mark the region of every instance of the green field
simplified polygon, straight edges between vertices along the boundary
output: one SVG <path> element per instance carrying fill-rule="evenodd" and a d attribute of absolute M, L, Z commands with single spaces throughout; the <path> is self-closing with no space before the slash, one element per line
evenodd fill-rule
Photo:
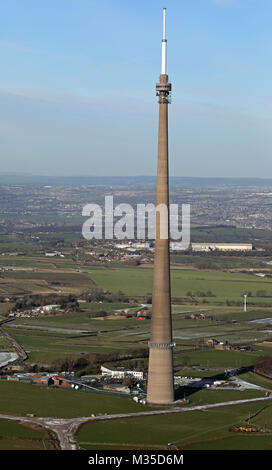
<path fill-rule="evenodd" d="M 0 295 L 23 295 L 39 293 L 42 294 L 53 293 L 57 294 L 59 293 L 66 294 L 70 293 L 79 294 L 83 291 L 91 288 L 94 286 L 91 280 L 88 276 L 81 273 L 71 272 L 58 272 L 52 265 L 51 269 L 55 272 L 21 271 L 11 271 L 5 272 L 4 276 L 0 279 Z"/>
<path fill-rule="evenodd" d="M 48 388 L 44 386 L 32 385 L 27 383 L 7 381 L 0 381 L 0 413 L 17 414 L 23 416 L 29 413 L 35 413 L 37 416 L 70 418 L 84 416 L 90 416 L 91 413 L 106 413 L 108 414 L 113 413 L 136 412 L 143 409 L 141 406 L 133 402 L 130 398 L 115 396 L 110 393 L 91 393 L 87 392 L 52 388 Z M 145 410 L 152 409 L 151 407 L 145 407 Z"/>
<path fill-rule="evenodd" d="M 181 387 L 178 395 L 182 398 L 188 398 L 190 405 L 202 405 L 216 403 L 232 401 L 248 399 L 257 398 L 265 396 L 264 392 L 259 390 L 248 390 L 242 391 L 236 390 L 232 390 L 224 389 L 226 390 L 203 389 L 199 390 L 192 388 L 185 387 Z"/>
<path fill-rule="evenodd" d="M 51 388 L 20 382 L 0 381 L 0 413 L 6 413 L 24 415 L 28 413 L 34 413 L 38 416 L 67 417 L 87 416 L 92 413 L 105 413 L 109 414 L 123 412 L 135 412 L 143 410 L 142 406 L 135 403 L 130 398 L 115 396 L 109 392 L 97 393 Z M 189 399 L 191 404 L 197 404 L 218 403 L 222 401 L 226 401 L 255 398 L 264 396 L 264 392 L 252 390 L 241 391 L 237 390 L 207 390 L 187 389 L 185 394 Z M 154 408 L 147 406 L 143 409 L 147 411 Z M 181 388 L 181 394 L 183 399 L 183 393 Z"/>
<path fill-rule="evenodd" d="M 253 450 L 272 450 L 272 440 L 270 435 L 250 435 L 232 433 L 231 436 L 222 437 L 221 439 L 212 439 L 209 441 L 200 442 L 193 444 L 186 445 L 182 448 L 185 450 L 246 450 L 244 451 Z"/>
<path fill-rule="evenodd" d="M 140 321 L 134 318 L 112 319 L 106 317 L 102 320 L 95 319 L 93 315 L 101 310 L 112 313 L 117 309 L 130 307 L 135 310 L 134 304 L 95 303 L 87 304 L 81 304 L 82 312 L 27 319 L 19 318 L 12 322 L 5 325 L 4 329 L 21 344 L 27 352 L 29 357 L 28 362 L 33 363 L 49 364 L 60 357 L 75 356 L 91 353 L 111 353 L 128 354 L 135 349 L 146 349 L 150 330 L 150 320 Z M 222 341 L 228 340 L 232 344 L 245 344 L 249 342 L 263 341 L 268 339 L 265 327 L 261 325 L 256 327 L 254 323 L 232 323 L 224 319 L 224 314 L 230 318 L 236 318 L 237 309 L 222 307 L 216 311 L 216 319 L 212 321 L 185 320 L 185 312 L 173 314 L 173 334 L 177 345 L 174 351 L 176 367 L 193 366 L 216 367 L 220 368 L 252 365 L 257 355 L 272 355 L 272 348 L 268 348 L 269 342 L 254 346 L 252 352 L 241 352 L 236 350 L 224 351 L 209 349 L 202 350 L 199 342 L 201 338 L 216 338 Z M 263 316 L 269 312 L 256 311 L 256 316 Z M 254 316 L 254 310 L 249 313 Z"/>
<path fill-rule="evenodd" d="M 141 359 L 142 351 L 146 350 L 150 329 L 150 320 L 140 321 L 135 318 L 116 319 L 105 316 L 103 320 L 95 319 L 100 311 L 111 315 L 117 310 L 129 308 L 136 312 L 152 289 L 153 269 L 141 267 L 110 267 L 82 265 L 80 272 L 70 270 L 76 267 L 72 259 L 47 259 L 41 255 L 6 260 L 21 266 L 36 266 L 37 271 L 7 271 L 0 280 L 0 294 L 10 295 L 24 291 L 35 293 L 73 293 L 77 295 L 95 285 L 113 293 L 121 291 L 130 297 L 130 303 L 80 303 L 80 312 L 26 319 L 18 318 L 3 327 L 27 351 L 28 357 L 26 364 L 51 365 L 65 358 L 79 358 L 93 353 L 100 354 L 114 353 L 125 356 L 137 350 L 138 357 L 147 367 L 147 358 Z M 248 323 L 254 319 L 272 318 L 272 284 L 271 280 L 237 272 L 172 269 L 172 296 L 178 298 L 173 306 L 173 334 L 176 344 L 174 351 L 175 374 L 181 373 L 187 376 L 215 376 L 230 368 L 252 365 L 257 357 L 263 355 L 272 355 L 269 339 L 269 328 L 261 324 Z M 188 412 L 174 415 L 149 417 L 87 424 L 79 432 L 80 447 L 86 449 L 164 449 L 168 442 L 174 442 L 179 449 L 226 449 L 245 448 L 268 449 L 272 445 L 270 436 L 246 436 L 228 432 L 231 426 L 245 422 L 249 415 L 259 411 L 263 405 L 254 403 L 201 412 Z M 102 413 L 136 412 L 144 409 L 129 398 L 109 394 L 55 389 L 22 383 L 0 381 L 0 412 L 23 415 L 34 413 L 38 416 L 67 417 L 87 416 Z M 198 390 L 180 387 L 179 398 L 187 397 L 190 405 L 198 405 L 265 396 L 264 392 L 256 390 Z M 20 445 L 24 448 L 50 448 L 50 443 L 43 437 L 11 436 L 3 431 L 4 438 L 0 440 L 0 448 L 15 448 Z M 202 349 L 201 338 L 214 338 L 234 344 L 252 344 L 252 351 Z M 251 373 L 240 377 L 272 390 L 270 382 Z M 203 321 L 186 318 L 191 312 L 202 312 L 214 318 Z M 251 301 L 247 313 L 243 313 L 243 292 L 252 291 Z M 270 421 L 270 407 L 251 420 Z M 4 338 L 0 336 L 0 351 L 8 350 L 9 346 Z M 5 313 L 12 304 L 1 303 L 0 313 Z M 241 303 L 236 306 L 225 305 L 227 300 Z M 255 297 L 260 290 L 266 291 L 266 297 Z M 129 365 L 131 360 L 125 358 L 121 363 Z M 190 290 L 194 294 L 194 301 L 187 295 Z M 201 372 L 193 368 L 208 368 Z M 206 296 L 209 291 L 214 295 Z M 113 367 L 119 363 L 112 362 Z"/>
<path fill-rule="evenodd" d="M 171 269 L 171 281 L 172 295 L 175 297 L 186 297 L 187 292 L 191 291 L 198 299 L 197 292 L 206 292 L 211 291 L 216 297 L 212 298 L 215 302 L 217 297 L 219 301 L 232 300 L 242 301 L 242 294 L 251 290 L 253 297 L 257 291 L 266 290 L 272 301 L 272 284 L 271 280 L 259 278 L 250 274 L 226 272 L 214 271 L 205 271 L 189 270 Z M 152 285 L 153 273 L 152 269 L 137 267 L 133 268 L 88 268 L 89 275 L 96 284 L 112 292 L 116 292 L 120 290 L 129 295 L 145 295 L 152 291 Z M 263 300 L 260 296 L 259 301 Z"/>
<path fill-rule="evenodd" d="M 251 423 L 258 426 L 268 429 L 272 430 L 272 409 L 271 405 L 266 405 L 268 406 L 263 407 L 261 411 L 254 417 L 251 419 Z"/>
<path fill-rule="evenodd" d="M 98 302 L 79 303 L 80 311 L 36 318 L 18 318 L 2 327 L 26 350 L 28 357 L 25 363 L 28 371 L 33 365 L 54 371 L 60 364 L 69 369 L 74 360 L 83 359 L 79 366 L 71 367 L 78 373 L 95 373 L 102 363 L 109 365 L 146 368 L 148 359 L 146 354 L 150 332 L 150 319 L 141 321 L 135 318 L 114 319 L 114 311 L 129 308 L 137 312 L 142 303 L 151 302 L 153 277 L 152 254 L 147 255 L 146 265 L 133 266 L 133 262 L 122 263 L 119 257 L 113 262 L 106 258 L 111 249 L 110 244 L 103 246 L 84 241 L 78 231 L 61 231 L 61 226 L 82 223 L 82 216 L 67 217 L 54 213 L 50 214 L 24 214 L 24 222 L 59 225 L 55 234 L 52 227 L 47 231 L 37 229 L 37 233 L 26 231 L 0 235 L 1 270 L 0 275 L 0 314 L 2 318 L 19 298 L 36 294 L 72 295 L 81 300 L 81 294 L 97 287 L 111 293 L 124 292 L 130 303 Z M 266 264 L 271 252 L 253 252 L 248 255 L 211 253 L 171 253 L 171 285 L 173 301 L 173 335 L 176 346 L 174 350 L 175 375 L 202 377 L 218 377 L 225 369 L 252 365 L 258 356 L 272 356 L 272 326 L 249 322 L 256 319 L 272 318 L 272 278 L 261 278 L 248 270 L 265 270 L 271 277 L 272 267 Z M 229 432 L 233 426 L 251 423 L 272 429 L 272 406 L 268 401 L 201 411 L 187 411 L 183 413 L 88 423 L 79 430 L 78 438 L 81 449 L 166 449 L 169 442 L 179 449 L 272 449 L 272 435 L 246 435 Z M 0 412 L 24 416 L 30 412 L 38 416 L 71 418 L 96 414 L 145 411 L 160 408 L 138 405 L 126 396 L 43 387 L 26 383 L 1 380 L 0 385 Z M 48 433 L 43 430 L 0 419 L 0 449 L 52 449 L 53 444 Z M 180 387 L 177 396 L 189 400 L 184 406 L 200 405 L 225 401 L 263 397 L 266 392 L 257 390 L 198 389 Z M 192 227 L 192 239 L 196 241 L 252 241 L 257 238 L 257 245 L 270 242 L 271 232 L 221 227 L 208 228 Z M 234 347 L 230 351 L 205 348 L 203 339 L 215 338 L 219 341 L 227 341 Z M 240 375 L 242 379 L 272 390 L 272 382 L 251 372 Z M 1 217 L 12 224 L 19 223 L 23 215 L 12 212 L 8 214 L 3 210 Z M 0 352 L 11 350 L 10 343 L 0 334 Z M 64 253 L 66 257 L 46 257 L 44 252 L 55 249 Z M 192 312 L 203 313 L 213 318 L 202 320 L 188 317 Z M 243 313 L 243 295 L 249 291 L 247 313 Z M 238 345 L 250 345 L 253 350 L 242 352 L 234 348 Z M 8 252 L 21 251 L 24 255 L 8 256 Z M 89 250 L 93 250 L 96 256 L 90 256 Z M 118 299 L 127 300 L 119 293 Z M 7 296 L 11 301 L 3 302 Z"/>
<path fill-rule="evenodd" d="M 5 351 L 5 352 L 9 351 L 13 351 L 13 349 L 11 345 L 5 337 L 6 336 L 4 336 L 0 334 L 0 352 Z"/>
<path fill-rule="evenodd" d="M 231 406 L 214 409 L 203 412 L 197 411 L 166 415 L 143 417 L 85 424 L 78 432 L 78 441 L 81 448 L 86 449 L 117 449 L 121 450 L 130 449 L 166 449 L 169 442 L 175 445 L 171 448 L 185 449 L 189 448 L 200 449 L 238 449 L 242 448 L 259 449 L 272 449 L 272 436 L 244 436 L 240 434 L 230 433 L 229 429 L 233 426 L 246 424 L 246 418 L 262 408 L 264 404 L 256 403 Z M 243 441 L 244 437 L 248 438 Z"/>
<path fill-rule="evenodd" d="M 220 369 L 216 370 L 217 369 L 211 370 L 202 370 L 197 368 L 195 369 L 191 369 L 186 367 L 175 371 L 175 375 L 179 376 L 180 375 L 186 377 L 197 377 L 197 378 L 216 376 L 224 374 L 224 369 Z"/>
<path fill-rule="evenodd" d="M 75 265 L 75 261 L 70 258 L 59 259 L 61 258 L 48 259 L 43 256 L 25 256 L 21 257 L 2 257 L 1 263 L 16 267 L 34 268 L 36 271 L 6 271 L 0 281 L 0 294 L 6 290 L 6 294 L 18 293 L 31 290 L 31 283 L 33 292 L 43 292 L 46 287 L 48 292 L 61 290 L 65 293 L 69 288 L 71 292 L 80 292 L 93 286 L 92 282 L 106 290 L 113 292 L 123 291 L 127 295 L 135 296 L 149 294 L 152 290 L 153 270 L 149 268 L 120 266 L 116 267 L 109 266 L 105 267 L 101 266 Z M 215 303 L 228 301 L 242 301 L 242 294 L 249 291 L 252 295 L 247 302 L 254 304 L 272 304 L 272 283 L 270 279 L 260 278 L 253 274 L 220 270 L 212 271 L 206 270 L 179 269 L 172 265 L 171 273 L 172 293 L 173 297 L 186 297 L 188 292 L 192 292 L 195 299 L 201 302 Z M 258 291 L 267 291 L 263 297 Z M 199 296 L 199 292 L 205 293 L 205 297 Z M 206 295 L 210 291 L 214 296 Z M 81 269 L 78 273 L 75 268 Z M 48 272 L 42 272 L 45 268 Z"/>
<path fill-rule="evenodd" d="M 48 441 L 48 437 L 47 432 L 41 429 L 40 431 L 37 430 L 22 424 L 4 419 L 0 419 L 0 450 L 49 450 L 53 449 L 52 443 Z"/>
<path fill-rule="evenodd" d="M 252 365 L 255 358 L 259 355 L 263 355 L 258 350 L 251 352 L 245 352 L 222 350 L 224 351 L 211 349 L 212 350 L 195 351 L 191 352 L 179 353 L 175 353 L 175 364 L 183 363 L 185 355 L 189 362 L 185 365 L 193 366 L 216 367 L 221 367 L 225 368 L 230 367 L 238 367 Z M 263 353 L 263 349 L 261 352 Z"/>
<path fill-rule="evenodd" d="M 50 258 L 34 255 L 35 256 L 2 257 L 0 262 L 4 265 L 28 268 L 34 268 L 34 271 L 5 271 L 0 279 L 0 295 L 22 295 L 30 293 L 69 293 L 78 294 L 94 286 L 93 282 L 98 286 L 113 293 L 122 290 L 126 295 L 135 296 L 145 296 L 152 292 L 153 269 L 141 267 L 130 267 L 119 264 L 119 266 L 91 266 L 86 262 L 82 264 L 76 262 L 71 256 L 66 258 Z M 190 302 L 191 298 L 187 295 L 190 291 L 197 302 L 214 304 L 230 302 L 236 302 L 243 303 L 243 293 L 251 291 L 251 297 L 248 297 L 248 303 L 254 305 L 272 305 L 272 280 L 258 277 L 251 273 L 231 272 L 223 269 L 214 271 L 190 269 L 180 269 L 176 266 L 172 266 L 171 273 L 172 295 L 176 297 L 185 298 Z"/>
<path fill-rule="evenodd" d="M 60 324 L 58 324 L 59 329 L 52 331 L 48 331 L 40 329 L 46 327 L 40 326 L 37 330 L 35 322 L 29 325 L 30 329 L 25 327 L 28 325 L 22 324 L 20 328 L 14 328 L 12 322 L 6 330 L 12 337 L 18 341 L 27 352 L 29 357 L 28 362 L 32 363 L 49 364 L 57 359 L 72 356 L 74 357 L 90 353 L 110 353 L 127 354 L 136 348 L 139 350 L 146 348 L 146 344 L 142 343 L 135 343 L 132 336 L 124 337 L 120 336 L 122 329 L 127 333 L 126 325 L 120 325 L 121 321 L 112 321 L 113 324 L 109 325 L 103 321 L 89 321 L 88 324 L 80 325 L 73 324 L 68 326 L 64 324 L 62 330 Z M 99 329 L 106 332 L 93 335 L 86 335 L 76 330 L 83 327 L 83 330 L 95 333 Z"/>
<path fill-rule="evenodd" d="M 267 389 L 272 389 L 272 379 L 270 380 L 264 377 L 258 375 L 253 372 L 248 372 L 243 374 L 242 375 L 241 373 L 239 377 L 244 380 L 250 383 L 252 383 L 263 387 Z"/>

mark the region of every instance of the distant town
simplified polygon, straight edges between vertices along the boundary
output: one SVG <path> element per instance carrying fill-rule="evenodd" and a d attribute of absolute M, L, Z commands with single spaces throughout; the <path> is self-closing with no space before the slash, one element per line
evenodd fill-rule
<path fill-rule="evenodd" d="M 89 184 L 82 178 L 83 184 L 65 185 L 65 178 L 60 185 L 45 185 L 35 184 L 35 176 L 29 184 L 24 184 L 24 178 L 21 179 L 21 184 L 5 184 L 0 186 L 1 222 L 1 232 L 12 229 L 26 231 L 31 229 L 50 230 L 59 230 L 62 224 L 62 230 L 69 226 L 73 226 L 80 231 L 83 219 L 81 215 L 82 207 L 87 203 L 94 203 L 103 205 L 105 195 L 109 194 L 113 196 L 115 204 L 123 202 L 128 203 L 133 206 L 137 203 L 155 202 L 155 180 L 149 179 L 145 185 L 145 178 L 123 179 L 112 180 L 112 184 L 109 189 L 105 179 L 97 184 Z M 250 229 L 272 230 L 271 217 L 272 184 L 263 180 L 258 180 L 258 184 L 254 179 L 246 184 L 243 180 L 227 180 L 222 183 L 218 180 L 205 179 L 184 181 L 176 178 L 172 182 L 170 192 L 170 202 L 180 205 L 185 204 L 190 204 L 192 221 L 193 225 L 206 226 L 223 226 Z"/>

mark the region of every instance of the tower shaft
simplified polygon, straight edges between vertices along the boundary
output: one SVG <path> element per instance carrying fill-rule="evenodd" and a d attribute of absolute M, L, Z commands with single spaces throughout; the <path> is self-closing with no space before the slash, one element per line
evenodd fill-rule
<path fill-rule="evenodd" d="M 153 282 L 151 336 L 149 344 L 149 363 L 148 378 L 147 399 L 148 403 L 167 404 L 174 401 L 173 368 L 173 352 L 172 329 L 171 306 L 170 273 L 169 238 L 169 192 L 168 159 L 168 113 L 169 93 L 171 90 L 171 85 L 166 74 L 160 74 L 160 81 L 156 87 L 159 98 L 159 121 L 158 144 L 157 185 L 156 208 L 156 232 Z"/>

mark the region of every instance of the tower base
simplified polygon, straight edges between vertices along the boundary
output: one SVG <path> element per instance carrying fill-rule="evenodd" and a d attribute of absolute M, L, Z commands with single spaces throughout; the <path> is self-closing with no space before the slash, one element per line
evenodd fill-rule
<path fill-rule="evenodd" d="M 154 404 L 172 404 L 175 400 L 174 394 L 173 371 L 173 348 L 165 349 L 150 348 L 149 355 L 148 385 L 147 390 L 147 402 Z"/>

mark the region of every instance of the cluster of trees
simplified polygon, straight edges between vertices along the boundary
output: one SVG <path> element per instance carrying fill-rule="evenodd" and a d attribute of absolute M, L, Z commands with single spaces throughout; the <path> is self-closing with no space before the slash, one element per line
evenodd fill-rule
<path fill-rule="evenodd" d="M 236 301 L 227 299 L 226 301 L 226 305 L 229 306 L 241 306 L 241 302 L 243 301 L 239 300 L 241 301 Z"/>
<path fill-rule="evenodd" d="M 129 302 L 129 298 L 120 290 L 116 293 L 112 293 L 108 291 L 104 291 L 103 289 L 96 287 L 89 289 L 83 293 L 81 294 L 80 298 L 87 301 L 88 302 L 99 302 L 97 301 L 106 302 L 112 302 L 110 303 L 121 302 L 127 303 Z"/>
<path fill-rule="evenodd" d="M 98 311 L 88 315 L 88 318 L 94 318 L 105 317 L 109 315 L 109 312 L 107 312 L 103 310 L 100 310 Z"/>
<path fill-rule="evenodd" d="M 197 269 L 201 269 L 205 270 L 208 269 L 212 269 L 214 270 L 219 269 L 219 266 L 212 261 L 208 259 L 204 259 L 200 260 L 197 260 L 194 264 L 194 265 Z"/>
<path fill-rule="evenodd" d="M 272 376 L 272 357 L 270 356 L 261 356 L 257 357 L 254 363 L 254 369 L 258 372 L 260 372 L 266 375 Z"/>
<path fill-rule="evenodd" d="M 123 361 L 127 359 L 148 357 L 148 349 L 135 349 L 130 351 L 130 355 L 121 355 L 117 353 L 92 353 L 83 355 L 79 357 L 75 357 L 71 356 L 67 357 L 59 358 L 52 363 L 51 370 L 58 371 L 75 371 L 76 375 L 79 376 L 87 374 L 95 374 L 100 372 L 100 365 L 108 363 L 114 363 L 118 362 L 118 366 L 125 365 L 126 368 L 129 365 Z M 134 365 L 136 368 L 136 363 L 134 361 Z"/>
<path fill-rule="evenodd" d="M 255 294 L 255 295 L 250 291 L 244 293 L 249 297 L 255 296 L 256 297 L 268 297 L 268 298 L 272 297 L 272 294 L 267 292 L 267 290 L 263 289 L 259 290 L 257 290 Z M 241 294 L 242 298 L 244 294 Z"/>
<path fill-rule="evenodd" d="M 194 293 L 192 291 L 188 291 L 186 294 L 186 296 L 191 297 L 216 297 L 216 296 L 212 291 L 208 290 L 207 292 L 199 291 L 198 291 Z"/>
<path fill-rule="evenodd" d="M 147 349 L 145 350 L 141 350 L 137 353 L 141 355 L 141 358 L 132 359 L 125 361 L 118 362 L 118 366 L 120 367 L 124 367 L 128 369 L 140 369 L 145 367 L 145 362 L 144 358 L 147 358 L 148 356 L 148 351 Z"/>
<path fill-rule="evenodd" d="M 267 292 L 267 290 L 258 290 L 255 295 L 257 297 L 272 297 L 272 294 Z"/>

